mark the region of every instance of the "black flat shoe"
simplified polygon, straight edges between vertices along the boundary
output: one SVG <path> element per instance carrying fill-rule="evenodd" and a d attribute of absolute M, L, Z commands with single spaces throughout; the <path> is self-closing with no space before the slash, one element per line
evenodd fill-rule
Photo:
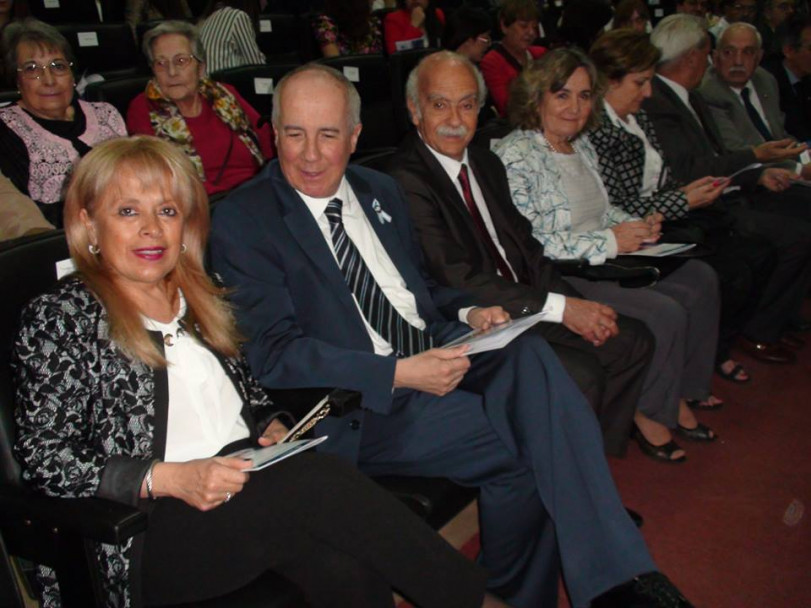
<path fill-rule="evenodd" d="M 637 577 L 627 583 L 614 588 L 594 599 L 591 604 L 591 608 L 695 608 L 667 577 L 659 572 L 651 572 Z"/>
<path fill-rule="evenodd" d="M 646 455 L 657 461 L 669 463 L 681 463 L 686 461 L 686 455 L 682 455 L 676 458 L 671 457 L 675 452 L 683 449 L 673 440 L 665 444 L 657 446 L 649 442 L 638 428 L 634 427 L 633 436 L 639 446 L 641 451 Z"/>
<path fill-rule="evenodd" d="M 707 426 L 699 422 L 695 428 L 687 428 L 678 423 L 676 431 L 678 433 L 683 437 L 689 440 L 696 441 L 711 442 L 716 440 L 718 436 Z"/>

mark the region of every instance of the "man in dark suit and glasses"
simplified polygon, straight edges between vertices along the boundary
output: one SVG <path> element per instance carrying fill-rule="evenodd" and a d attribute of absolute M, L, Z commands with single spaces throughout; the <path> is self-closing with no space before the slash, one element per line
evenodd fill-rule
<path fill-rule="evenodd" d="M 652 351 L 652 336 L 642 322 L 619 316 L 608 306 L 586 300 L 560 276 L 551 260 L 544 256 L 543 245 L 532 236 L 530 223 L 514 207 L 501 160 L 488 150 L 469 145 L 475 133 L 478 106 L 484 86 L 474 66 L 455 53 L 443 52 L 426 57 L 410 75 L 407 90 L 409 111 L 418 130 L 409 134 L 391 161 L 391 173 L 403 188 L 429 273 L 439 283 L 471 292 L 482 302 L 501 305 L 514 317 L 545 310 L 550 313 L 547 321 L 534 328 L 548 340 L 566 368 L 588 398 L 601 423 L 607 452 L 612 455 L 623 454 Z M 444 105 L 437 111 L 428 106 L 440 102 Z M 452 92 L 461 98 L 446 99 Z"/>
<path fill-rule="evenodd" d="M 779 162 L 796 157 L 801 149 L 789 148 L 784 141 L 768 141 L 756 146 L 732 150 L 726 148 L 708 106 L 696 91 L 707 69 L 710 43 L 705 24 L 692 15 L 676 14 L 665 18 L 654 29 L 650 41 L 663 52 L 652 85 L 652 94 L 642 105 L 652 122 L 667 161 L 677 179 L 686 183 L 708 174 L 719 176 L 729 175 L 755 162 L 770 163 Z M 735 182 L 743 187 L 743 191 L 724 195 L 717 203 L 735 218 L 734 230 L 737 234 L 765 237 L 778 253 L 777 265 L 763 292 L 756 312 L 743 329 L 744 338 L 738 342 L 744 350 L 759 360 L 776 363 L 796 362 L 796 355 L 779 342 L 793 342 L 793 336 L 783 336 L 793 323 L 799 322 L 803 300 L 811 284 L 811 223 L 799 217 L 791 217 L 794 201 L 782 199 L 782 193 L 791 187 L 792 173 L 786 169 L 768 166 L 743 173 Z"/>
<path fill-rule="evenodd" d="M 521 336 L 503 349 L 466 357 L 466 347 L 435 348 L 465 332 L 467 326 L 482 327 L 507 317 L 501 308 L 473 308 L 470 296 L 429 282 L 420 268 L 402 193 L 392 179 L 368 169 L 346 166 L 360 134 L 360 99 L 351 83 L 338 71 L 312 63 L 288 74 L 275 89 L 273 117 L 278 155 L 258 176 L 220 202 L 214 215 L 211 246 L 213 266 L 232 290 L 240 327 L 247 337 L 246 354 L 255 376 L 268 387 L 339 386 L 362 392 L 362 409 L 343 419 L 327 419 L 316 426 L 316 434 L 330 436 L 322 446 L 373 474 L 445 476 L 480 488 L 482 563 L 490 572 L 489 588 L 515 607 L 555 606 L 560 563 L 573 605 L 584 608 L 613 587 L 621 586 L 591 606 L 690 606 L 655 568 L 642 539 L 621 504 L 603 455 L 599 429 L 591 410 L 546 343 L 536 335 Z"/>

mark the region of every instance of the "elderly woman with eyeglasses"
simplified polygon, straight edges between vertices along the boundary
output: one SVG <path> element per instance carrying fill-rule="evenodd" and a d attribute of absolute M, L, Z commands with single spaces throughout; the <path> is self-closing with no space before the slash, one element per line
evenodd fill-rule
<path fill-rule="evenodd" d="M 131 134 L 153 135 L 180 146 L 191 160 L 209 195 L 229 190 L 254 176 L 273 154 L 270 125 L 258 126 L 260 115 L 233 87 L 213 81 L 206 75 L 204 51 L 195 26 L 181 21 L 166 21 L 146 33 L 143 40 L 143 50 L 152 68 L 154 77 L 147 85 L 146 90 L 131 102 L 127 115 L 127 126 Z"/>
<path fill-rule="evenodd" d="M 33 18 L 8 24 L 3 34 L 7 73 L 14 76 L 21 98 L 16 104 L 0 109 L 0 172 L 10 179 L 16 188 L 36 202 L 48 221 L 58 227 L 62 224 L 63 185 L 77 159 L 85 155 L 95 145 L 108 139 L 126 135 L 125 123 L 114 107 L 105 103 L 90 103 L 79 100 L 75 94 L 70 43 L 54 28 Z"/>

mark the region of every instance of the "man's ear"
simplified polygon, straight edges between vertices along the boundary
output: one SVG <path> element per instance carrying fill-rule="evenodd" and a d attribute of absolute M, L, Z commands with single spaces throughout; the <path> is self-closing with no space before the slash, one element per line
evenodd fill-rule
<path fill-rule="evenodd" d="M 362 130 L 362 124 L 360 123 L 353 128 L 350 138 L 351 138 L 351 153 L 355 153 L 359 137 Z"/>
<path fill-rule="evenodd" d="M 419 128 L 419 124 L 418 111 L 415 105 L 409 97 L 406 101 L 407 103 L 407 107 L 409 114 L 410 120 L 415 127 Z"/>

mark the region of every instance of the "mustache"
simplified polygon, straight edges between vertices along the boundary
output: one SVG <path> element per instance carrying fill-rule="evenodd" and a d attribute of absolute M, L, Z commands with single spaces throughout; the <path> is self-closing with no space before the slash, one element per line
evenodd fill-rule
<path fill-rule="evenodd" d="M 445 126 L 441 126 L 437 128 L 436 133 L 441 136 L 450 137 L 466 137 L 469 133 L 469 129 L 464 125 L 460 125 L 456 127 Z"/>

